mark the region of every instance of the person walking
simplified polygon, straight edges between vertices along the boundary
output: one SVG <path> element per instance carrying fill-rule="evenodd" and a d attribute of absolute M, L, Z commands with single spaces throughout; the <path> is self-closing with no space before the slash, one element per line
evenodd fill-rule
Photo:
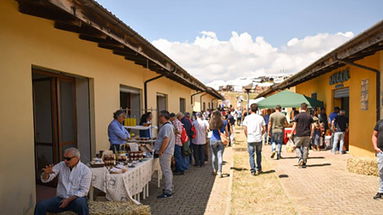
<path fill-rule="evenodd" d="M 266 124 L 264 118 L 258 114 L 257 115 L 258 105 L 256 104 L 251 104 L 250 108 L 251 114 L 245 117 L 243 122 L 244 130 L 245 135 L 247 139 L 248 147 L 249 159 L 251 170 L 250 170 L 252 175 L 260 174 L 262 171 L 262 136 L 266 130 Z M 254 154 L 256 154 L 256 166 L 254 159 Z"/>
<path fill-rule="evenodd" d="M 277 159 L 278 161 L 281 157 L 284 129 L 287 125 L 287 120 L 286 116 L 282 113 L 281 112 L 281 107 L 282 106 L 278 105 L 275 108 L 275 112 L 270 115 L 269 123 L 268 128 L 268 133 L 270 137 L 271 135 L 272 145 L 272 149 L 271 158 L 274 158 L 275 154 L 277 154 Z"/>
<path fill-rule="evenodd" d="M 192 140 L 194 134 L 193 129 L 191 117 L 189 112 L 186 112 L 184 116 L 182 117 L 181 121 L 183 124 L 189 139 L 190 140 L 189 145 L 190 151 L 193 151 L 192 146 L 192 144 L 191 140 Z M 191 153 L 189 157 L 188 156 L 189 163 L 191 166 L 193 158 L 192 160 L 193 155 Z"/>
<path fill-rule="evenodd" d="M 379 120 L 376 124 L 373 131 L 372 137 L 372 141 L 373 147 L 376 153 L 378 168 L 379 182 L 378 191 L 374 197 L 372 198 L 375 199 L 382 199 L 383 197 L 383 120 Z"/>
<path fill-rule="evenodd" d="M 294 139 L 296 151 L 298 158 L 298 166 L 304 168 L 306 168 L 307 161 L 309 153 L 309 148 L 311 140 L 313 136 L 313 119 L 307 111 L 307 104 L 302 102 L 301 107 L 301 112 L 295 117 L 294 122 L 292 129 L 292 133 L 293 135 L 295 131 Z"/>
<path fill-rule="evenodd" d="M 181 140 L 181 134 L 183 129 L 183 125 L 178 119 L 175 114 L 176 113 L 171 113 L 170 116 L 170 120 L 172 123 L 175 129 L 174 131 L 175 135 L 175 147 L 174 151 L 175 167 L 174 175 L 184 175 L 185 168 L 184 162 L 185 160 L 182 154 L 182 150 L 183 144 Z"/>
<path fill-rule="evenodd" d="M 325 143 L 324 145 L 325 141 L 325 137 L 327 133 L 327 131 L 329 128 L 328 118 L 326 113 L 326 109 L 323 107 L 322 107 L 319 114 L 318 115 L 320 125 L 323 125 L 322 134 L 323 134 L 321 138 L 322 138 L 322 143 L 323 143 L 322 147 L 325 148 L 326 148 Z"/>
<path fill-rule="evenodd" d="M 330 143 L 331 141 L 331 146 L 335 145 L 334 144 L 334 135 L 335 131 L 333 129 L 332 125 L 333 121 L 338 114 L 339 114 L 340 110 L 340 108 L 339 107 L 335 107 L 333 112 L 330 113 L 329 118 L 329 122 L 328 120 L 329 127 L 331 130 L 331 138 Z"/>
<path fill-rule="evenodd" d="M 195 166 L 200 166 L 201 168 L 204 164 L 205 160 L 205 155 L 204 151 L 206 143 L 206 136 L 208 129 L 209 126 L 207 121 L 202 118 L 202 114 L 200 112 L 196 114 L 197 119 L 193 122 L 193 127 L 194 125 L 197 134 L 196 134 L 194 139 L 192 140 L 193 144 L 193 149 L 195 160 Z"/>
<path fill-rule="evenodd" d="M 238 109 L 236 112 L 236 118 L 237 126 L 240 126 L 241 124 L 242 117 L 242 113 L 241 109 Z"/>
<path fill-rule="evenodd" d="M 164 110 L 159 112 L 159 121 L 161 125 L 154 147 L 155 157 L 159 157 L 160 166 L 164 177 L 164 186 L 163 193 L 156 198 L 170 198 L 173 194 L 173 174 L 171 168 L 171 160 L 174 153 L 175 145 L 175 140 L 174 127 L 170 121 L 170 115 L 168 111 Z"/>
<path fill-rule="evenodd" d="M 222 168 L 223 156 L 224 146 L 221 139 L 221 134 L 228 136 L 227 126 L 226 126 L 225 122 L 222 118 L 222 114 L 218 111 L 214 111 L 212 115 L 209 123 L 209 127 L 212 131 L 212 135 L 210 139 L 210 144 L 212 160 L 213 174 L 213 175 L 217 175 L 222 178 L 223 177 L 222 172 Z"/>
<path fill-rule="evenodd" d="M 268 109 L 264 110 L 264 111 L 262 115 L 266 124 L 266 131 L 264 137 L 264 142 L 265 146 L 267 144 L 271 144 L 271 140 L 269 136 L 269 133 L 267 133 L 269 130 L 268 126 L 269 124 L 270 114 L 271 116 L 272 111 L 271 109 Z"/>
<path fill-rule="evenodd" d="M 336 116 L 332 123 L 332 127 L 334 131 L 334 140 L 332 150 L 333 153 L 336 154 L 337 150 L 338 143 L 340 142 L 339 149 L 338 149 L 340 154 L 344 154 L 346 152 L 343 150 L 345 133 L 347 131 L 348 127 L 348 119 L 345 115 L 345 111 L 343 110 L 342 110 L 338 113 L 340 114 Z"/>

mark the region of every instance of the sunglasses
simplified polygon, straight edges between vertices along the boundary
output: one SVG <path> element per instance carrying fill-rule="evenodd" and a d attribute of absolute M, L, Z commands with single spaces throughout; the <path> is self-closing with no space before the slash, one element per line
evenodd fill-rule
<path fill-rule="evenodd" d="M 62 158 L 66 161 L 69 161 L 73 158 L 76 156 L 72 157 L 66 157 Z"/>

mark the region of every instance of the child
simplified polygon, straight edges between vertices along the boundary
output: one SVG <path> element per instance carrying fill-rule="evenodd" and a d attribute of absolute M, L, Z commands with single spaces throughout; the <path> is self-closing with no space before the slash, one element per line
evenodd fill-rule
<path fill-rule="evenodd" d="M 322 131 L 321 126 L 319 122 L 319 120 L 315 120 L 314 122 L 314 126 L 313 143 L 313 150 L 318 151 L 320 150 L 320 140 L 323 132 Z"/>

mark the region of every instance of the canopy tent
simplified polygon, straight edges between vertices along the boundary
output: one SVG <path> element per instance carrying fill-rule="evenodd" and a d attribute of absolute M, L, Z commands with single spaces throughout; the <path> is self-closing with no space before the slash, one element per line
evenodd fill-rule
<path fill-rule="evenodd" d="M 262 97 L 259 97 L 261 98 L 254 99 L 250 99 L 249 102 L 250 105 L 254 103 L 258 103 L 266 98 Z"/>
<path fill-rule="evenodd" d="M 290 107 L 298 107 L 303 103 L 309 104 L 308 105 L 308 107 L 323 107 L 323 102 L 320 101 L 309 97 L 286 90 L 268 97 L 265 99 L 257 103 L 260 109 L 261 108 L 275 108 L 276 105 L 281 105 L 279 106 L 287 108 Z"/>

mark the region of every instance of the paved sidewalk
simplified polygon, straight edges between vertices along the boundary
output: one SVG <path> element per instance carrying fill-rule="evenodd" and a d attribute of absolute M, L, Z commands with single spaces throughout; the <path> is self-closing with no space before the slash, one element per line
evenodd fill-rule
<path fill-rule="evenodd" d="M 228 209 L 226 208 L 230 206 L 230 183 L 231 178 L 227 176 L 223 178 L 219 178 L 212 175 L 212 168 L 209 156 L 209 162 L 203 167 L 192 167 L 181 176 L 174 176 L 175 193 L 172 198 L 166 199 L 157 199 L 156 197 L 161 194 L 163 188 L 157 188 L 156 180 L 154 178 L 150 185 L 150 197 L 142 201 L 143 204 L 150 205 L 151 209 L 153 215 L 200 215 L 205 214 L 216 215 L 224 215 Z M 224 173 L 229 173 L 232 162 L 232 150 L 230 147 L 225 149 L 224 156 Z"/>
<path fill-rule="evenodd" d="M 298 214 L 309 215 L 336 214 L 369 214 L 373 215 L 383 214 L 383 200 L 373 200 L 372 198 L 377 190 L 377 177 L 360 175 L 348 172 L 346 169 L 346 160 L 352 155 L 334 155 L 328 151 L 315 152 L 310 151 L 308 166 L 306 169 L 300 169 L 296 166 L 297 160 L 294 153 L 288 153 L 283 149 L 283 160 L 272 160 L 270 157 L 270 146 L 264 146 L 264 155 L 272 164 L 276 171 L 276 175 L 285 177 L 280 178 L 281 183 L 289 199 L 293 202 Z"/>

